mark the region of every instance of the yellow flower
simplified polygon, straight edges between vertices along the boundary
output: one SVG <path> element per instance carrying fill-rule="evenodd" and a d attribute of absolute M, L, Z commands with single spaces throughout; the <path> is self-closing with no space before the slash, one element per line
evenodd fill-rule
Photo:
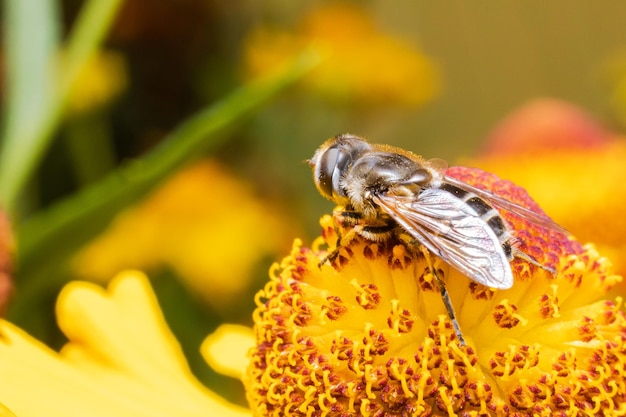
<path fill-rule="evenodd" d="M 142 273 L 129 271 L 121 274 L 112 281 L 107 292 L 95 284 L 83 282 L 71 282 L 62 291 L 57 306 L 58 324 L 70 341 L 59 353 L 53 351 L 6 321 L 0 322 L 0 372 L 3 382 L 0 392 L 0 403 L 19 417 L 151 416 L 209 416 L 242 417 L 250 415 L 249 410 L 229 403 L 202 385 L 192 376 L 179 345 L 165 323 L 147 279 Z M 11 415 L 0 407 L 0 416 Z"/>
<path fill-rule="evenodd" d="M 103 106 L 119 95 L 126 88 L 127 84 L 126 64 L 122 55 L 112 51 L 100 51 L 92 57 L 78 77 L 75 84 L 72 89 L 68 98 L 68 107 L 71 112 L 79 113 Z"/>
<path fill-rule="evenodd" d="M 280 249 L 286 240 L 287 228 L 280 219 L 276 209 L 254 197 L 248 185 L 232 177 L 217 163 L 207 160 L 188 168 L 171 179 L 143 202 L 119 215 L 105 233 L 85 248 L 75 261 L 75 269 L 81 278 L 104 281 L 123 269 L 132 268 L 146 270 L 164 266 L 172 268 L 201 297 L 214 304 L 227 303 L 249 284 L 255 264 L 265 256 Z"/>
<path fill-rule="evenodd" d="M 405 41 L 380 32 L 371 18 L 363 10 L 351 5 L 331 4 L 315 10 L 292 32 L 261 27 L 249 34 L 244 47 L 244 58 L 247 72 L 255 77 L 285 62 L 306 46 L 318 48 L 327 59 L 304 81 L 309 89 L 333 100 L 359 105 L 376 104 L 394 104 L 410 106 L 420 105 L 429 100 L 439 92 L 439 81 L 437 72 L 432 62 L 413 45 Z"/>
<path fill-rule="evenodd" d="M 626 220 L 623 215 L 626 199 L 626 140 L 605 130 L 587 114 L 569 103 L 552 99 L 541 99 L 530 102 L 514 112 L 496 127 L 483 152 L 477 157 L 463 163 L 493 172 L 522 186 L 530 193 L 546 212 L 583 242 L 592 241 L 601 253 L 613 260 L 616 272 L 622 275 L 626 274 L 626 240 Z"/>
<path fill-rule="evenodd" d="M 424 257 L 399 240 L 373 242 L 357 237 L 349 243 L 331 263 L 320 264 L 338 240 L 332 217 L 322 217 L 322 237 L 309 249 L 296 240 L 290 255 L 271 269 L 270 280 L 258 295 L 254 314 L 256 343 L 244 381 L 253 415 L 380 416 L 402 415 L 503 416 L 601 415 L 626 415 L 626 321 L 621 298 L 612 301 L 605 298 L 607 291 L 622 278 L 612 274 L 609 262 L 589 246 L 583 246 L 561 233 L 536 226 L 509 213 L 501 213 L 514 229 L 521 248 L 544 266 L 555 268 L 555 275 L 517 258 L 511 263 L 516 282 L 510 290 L 493 290 L 472 281 L 436 258 L 434 265 L 445 281 L 467 345 L 460 345 Z M 540 210 L 524 190 L 483 171 L 453 167 L 447 174 L 535 210 Z"/>

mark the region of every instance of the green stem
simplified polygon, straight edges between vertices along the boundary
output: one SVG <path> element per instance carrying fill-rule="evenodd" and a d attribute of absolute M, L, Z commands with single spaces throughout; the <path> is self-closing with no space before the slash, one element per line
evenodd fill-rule
<path fill-rule="evenodd" d="M 306 74 L 320 62 L 320 57 L 315 53 L 309 51 L 304 53 L 289 66 L 265 78 L 245 85 L 221 101 L 198 113 L 185 122 L 146 156 L 122 167 L 95 184 L 57 204 L 23 224 L 18 230 L 18 239 L 20 246 L 18 265 L 19 295 L 11 307 L 10 315 L 12 320 L 19 321 L 28 315 L 31 304 L 49 288 L 63 283 L 67 276 L 63 271 L 72 255 L 93 236 L 104 228 L 119 210 L 141 197 L 159 182 L 186 163 L 220 144 L 227 136 L 222 134 L 226 127 L 230 127 Z"/>

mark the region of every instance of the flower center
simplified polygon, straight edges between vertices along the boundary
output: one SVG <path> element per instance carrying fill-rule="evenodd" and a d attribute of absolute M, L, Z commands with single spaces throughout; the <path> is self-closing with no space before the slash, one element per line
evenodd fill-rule
<path fill-rule="evenodd" d="M 511 290 L 497 291 L 475 283 L 435 257 L 433 266 L 446 286 L 468 345 L 460 346 L 425 257 L 394 238 L 375 243 L 357 236 L 329 262 L 320 265 L 337 240 L 333 219 L 326 215 L 322 220 L 323 234 L 311 250 L 296 242 L 290 255 L 272 269 L 270 281 L 258 295 L 254 317 L 257 342 L 245 380 L 251 405 L 257 415 L 425 415 L 441 413 L 452 415 L 518 415 L 549 414 L 564 407 L 582 412 L 617 404 L 626 407 L 626 319 L 619 303 L 598 300 L 618 278 L 608 274 L 607 265 L 591 248 L 567 255 L 555 255 L 556 276 L 520 260 L 512 261 L 516 282 Z"/>

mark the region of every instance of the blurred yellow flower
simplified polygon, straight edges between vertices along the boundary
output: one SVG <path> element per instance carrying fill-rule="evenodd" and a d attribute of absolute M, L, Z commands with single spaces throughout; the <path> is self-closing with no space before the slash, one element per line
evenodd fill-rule
<path fill-rule="evenodd" d="M 33 417 L 164 416 L 209 416 L 242 417 L 250 415 L 248 410 L 229 403 L 202 385 L 192 376 L 178 343 L 167 327 L 146 277 L 138 272 L 127 271 L 116 277 L 106 291 L 94 284 L 83 282 L 74 282 L 67 285 L 60 294 L 57 306 L 58 324 L 69 340 L 59 353 L 51 350 L 16 327 L 5 321 L 0 322 L 0 373 L 4 382 L 0 391 L 0 402 L 19 417 Z M 0 407 L 0 415 L 10 415 Z"/>
<path fill-rule="evenodd" d="M 319 264 L 337 243 L 337 225 L 329 215 L 322 218 L 322 237 L 309 249 L 297 241 L 290 255 L 271 269 L 270 280 L 257 296 L 257 307 L 254 313 L 256 344 L 244 381 L 254 416 L 296 416 L 309 415 L 332 416 L 423 416 L 435 415 L 468 416 L 626 415 L 626 321 L 621 298 L 611 301 L 605 295 L 622 278 L 611 273 L 610 263 L 590 246 L 584 246 L 560 232 L 536 226 L 512 214 L 502 212 L 517 236 L 521 250 L 533 256 L 537 261 L 556 270 L 555 274 L 519 259 L 511 261 L 516 284 L 509 290 L 493 290 L 472 281 L 436 258 L 435 267 L 446 282 L 467 346 L 460 345 L 424 257 L 400 240 L 373 242 L 357 237 L 330 263 Z M 522 189 L 483 171 L 458 167 L 449 169 L 447 174 L 535 210 L 539 209 Z"/>
<path fill-rule="evenodd" d="M 75 270 L 79 276 L 86 279 L 104 281 L 121 270 L 131 268 L 146 270 L 164 266 L 172 268 L 196 294 L 216 305 L 227 303 L 250 283 L 256 263 L 269 254 L 273 254 L 284 246 L 288 228 L 281 219 L 276 209 L 256 198 L 248 185 L 231 176 L 217 162 L 206 160 L 184 170 L 172 178 L 144 201 L 122 213 L 116 218 L 107 231 L 86 247 L 75 259 Z"/>
<path fill-rule="evenodd" d="M 127 87 L 127 73 L 125 60 L 122 54 L 112 51 L 100 51 L 92 56 L 84 68 L 79 75 L 68 96 L 68 110 L 72 113 L 80 113 L 97 108 L 107 104 L 114 98 L 118 96 Z"/>
<path fill-rule="evenodd" d="M 249 34 L 244 46 L 244 57 L 247 73 L 254 77 L 284 63 L 305 47 L 313 47 L 321 51 L 326 59 L 304 82 L 309 89 L 333 100 L 358 105 L 393 104 L 411 106 L 420 105 L 434 97 L 440 89 L 440 82 L 435 65 L 413 45 L 406 41 L 380 32 L 371 17 L 355 5 L 339 4 L 330 4 L 313 11 L 300 24 L 295 31 L 290 32 L 264 27 L 258 28 Z"/>
<path fill-rule="evenodd" d="M 599 251 L 613 261 L 616 272 L 626 276 L 626 221 L 623 215 L 626 205 L 626 140 L 605 130 L 583 111 L 564 101 L 549 99 L 534 100 L 514 112 L 496 127 L 481 155 L 462 164 L 476 166 L 522 185 L 550 215 L 572 233 L 581 241 L 593 241 Z"/>

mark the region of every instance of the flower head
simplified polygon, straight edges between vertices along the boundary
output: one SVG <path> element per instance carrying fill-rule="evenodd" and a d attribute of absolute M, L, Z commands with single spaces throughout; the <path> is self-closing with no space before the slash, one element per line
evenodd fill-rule
<path fill-rule="evenodd" d="M 408 42 L 381 32 L 370 17 L 361 9 L 354 6 L 332 4 L 315 10 L 307 16 L 293 32 L 282 31 L 265 27 L 258 28 L 248 36 L 245 46 L 245 61 L 247 72 L 253 75 L 263 73 L 287 60 L 305 47 L 312 47 L 322 52 L 326 59 L 304 82 L 307 88 L 337 102 L 362 104 L 393 104 L 411 106 L 421 105 L 432 98 L 439 91 L 439 82 L 436 69 L 432 62 L 415 47 Z"/>
<path fill-rule="evenodd" d="M 320 264 L 337 242 L 336 225 L 330 216 L 322 217 L 322 235 L 310 249 L 296 241 L 290 255 L 271 269 L 270 280 L 259 294 L 254 315 L 257 346 L 251 351 L 252 360 L 244 380 L 252 410 L 258 415 L 382 416 L 401 415 L 480 415 L 513 416 L 597 414 L 606 409 L 626 414 L 626 321 L 621 299 L 610 301 L 603 296 L 620 278 L 611 273 L 610 264 L 590 246 L 583 246 L 563 233 L 537 226 L 503 211 L 518 240 L 521 249 L 542 264 L 556 269 L 554 274 L 518 258 L 511 262 L 516 284 L 509 290 L 494 290 L 475 283 L 436 258 L 434 266 L 446 284 L 467 344 L 459 343 L 425 259 L 414 247 L 395 239 L 376 243 L 356 236 L 331 263 Z M 447 174 L 534 210 L 540 210 L 522 189 L 479 170 L 451 168 Z"/>

